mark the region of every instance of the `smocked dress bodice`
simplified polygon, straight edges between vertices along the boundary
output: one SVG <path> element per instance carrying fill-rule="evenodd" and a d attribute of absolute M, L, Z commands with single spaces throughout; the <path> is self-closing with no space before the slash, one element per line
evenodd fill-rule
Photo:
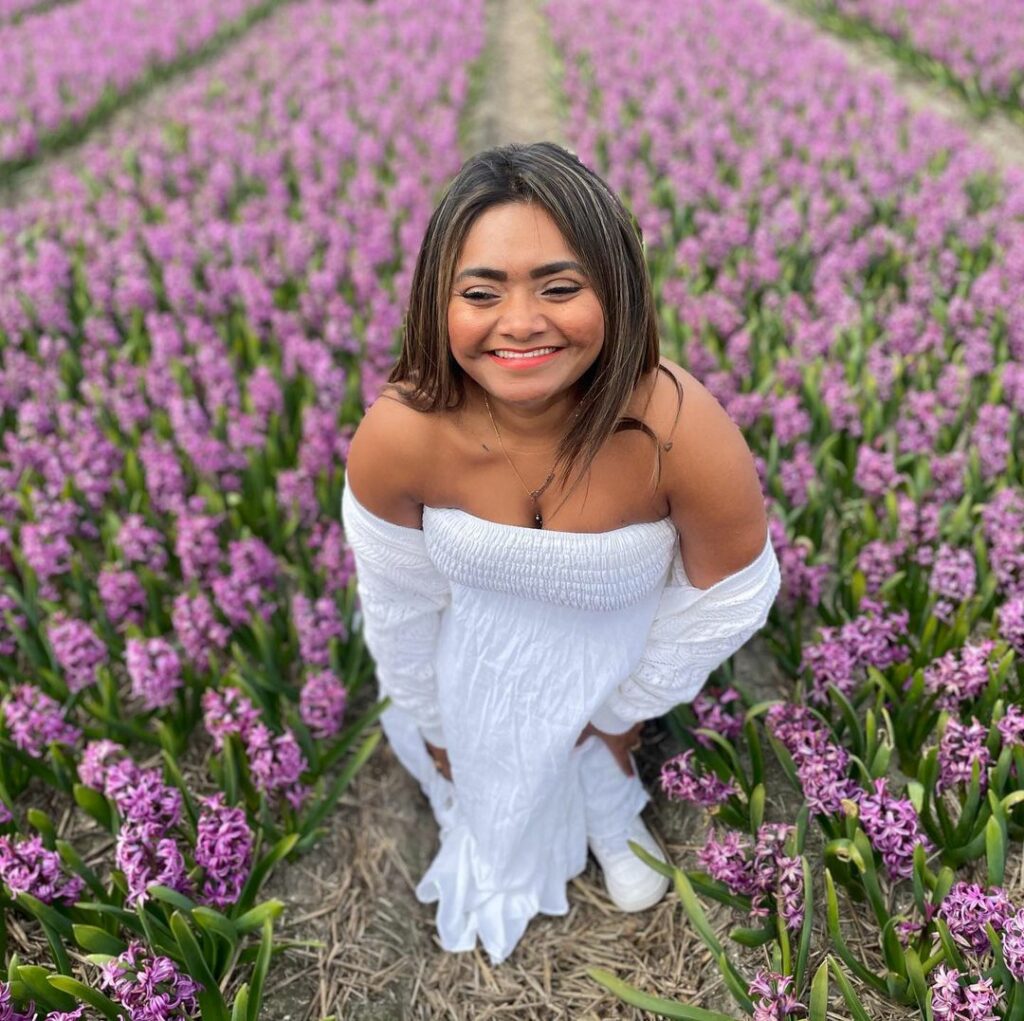
<path fill-rule="evenodd" d="M 429 556 L 440 572 L 459 588 L 500 593 L 540 604 L 552 604 L 577 610 L 604 611 L 622 610 L 639 603 L 654 589 L 663 584 L 679 535 L 670 518 L 593 533 L 566 532 L 496 523 L 456 508 L 423 507 L 423 531 Z"/>

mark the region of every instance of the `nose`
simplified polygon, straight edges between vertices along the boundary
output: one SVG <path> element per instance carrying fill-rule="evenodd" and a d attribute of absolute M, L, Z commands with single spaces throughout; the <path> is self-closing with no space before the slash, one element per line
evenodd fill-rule
<path fill-rule="evenodd" d="M 498 331 L 501 335 L 517 340 L 526 340 L 538 333 L 543 333 L 547 328 L 547 322 L 541 310 L 539 300 L 532 294 L 513 291 L 503 303 L 502 313 L 498 325 Z"/>

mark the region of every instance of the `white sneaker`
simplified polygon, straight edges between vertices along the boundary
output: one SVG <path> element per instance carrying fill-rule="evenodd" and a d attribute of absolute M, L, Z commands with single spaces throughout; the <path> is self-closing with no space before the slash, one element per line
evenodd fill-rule
<path fill-rule="evenodd" d="M 664 854 L 638 815 L 625 833 L 613 838 L 588 838 L 588 844 L 603 872 L 608 895 L 618 909 L 625 912 L 636 912 L 644 910 L 659 902 L 668 890 L 671 881 L 641 860 L 629 847 L 627 841 L 633 840 L 659 861 L 666 861 Z"/>

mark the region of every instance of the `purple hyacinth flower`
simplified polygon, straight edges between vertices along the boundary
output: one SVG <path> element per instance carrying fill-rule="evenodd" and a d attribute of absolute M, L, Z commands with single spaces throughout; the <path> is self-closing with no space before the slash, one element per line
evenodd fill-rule
<path fill-rule="evenodd" d="M 783 1021 L 787 1018 L 802 1016 L 807 1013 L 807 1009 L 797 1000 L 790 990 L 793 980 L 792 976 L 774 972 L 764 969 L 759 969 L 749 987 L 749 995 L 757 998 L 754 1003 L 753 1021 Z"/>
<path fill-rule="evenodd" d="M 1002 990 L 995 990 L 991 979 L 980 979 L 967 986 L 960 981 L 967 976 L 941 963 L 936 969 L 931 983 L 932 997 L 932 1010 L 935 1021 L 998 1021 L 998 1016 L 995 1012 L 1003 996 Z"/>
<path fill-rule="evenodd" d="M 895 798 L 888 793 L 886 778 L 877 778 L 874 782 L 875 793 L 864 793 L 859 800 L 859 821 L 873 847 L 881 854 L 886 871 L 891 879 L 907 878 L 912 874 L 914 848 L 921 843 L 929 854 L 934 848 L 921 828 L 920 819 L 912 802 L 908 799 Z"/>
<path fill-rule="evenodd" d="M 129 638 L 126 643 L 126 666 L 131 682 L 133 695 L 141 699 L 143 706 L 148 710 L 163 708 L 173 704 L 176 691 L 182 687 L 181 664 L 177 653 L 167 640 L 159 637 L 146 639 Z"/>
<path fill-rule="evenodd" d="M 170 958 L 156 955 L 140 941 L 133 940 L 122 954 L 101 965 L 100 985 L 116 1002 L 128 1010 L 126 1021 L 176 1021 L 183 1018 L 194 1018 L 199 1010 L 198 995 L 203 986 L 186 974 L 181 973 Z"/>
<path fill-rule="evenodd" d="M 1004 890 L 995 886 L 987 895 L 979 885 L 962 881 L 954 884 L 939 906 L 938 914 L 946 923 L 955 942 L 964 949 L 980 955 L 989 951 L 990 945 L 984 925 L 989 922 L 997 933 L 1002 932 L 1006 920 L 1011 916 L 1013 909 Z"/>
<path fill-rule="evenodd" d="M 938 752 L 939 776 L 936 782 L 936 792 L 940 793 L 958 784 L 970 783 L 974 761 L 979 763 L 979 787 L 982 794 L 987 790 L 988 770 L 993 758 L 986 745 L 988 729 L 973 716 L 971 724 L 965 725 L 950 716 L 940 742 Z"/>
<path fill-rule="evenodd" d="M 237 900 L 248 876 L 252 860 L 254 839 L 243 809 L 225 805 L 223 792 L 218 793 L 202 801 L 203 807 L 199 819 L 194 861 L 204 869 L 202 895 L 204 902 L 219 908 L 227 907 Z"/>
<path fill-rule="evenodd" d="M 212 738 L 216 750 L 221 750 L 225 738 L 230 734 L 238 734 L 244 743 L 248 741 L 250 733 L 260 720 L 260 713 L 248 698 L 237 689 L 228 687 L 220 691 L 210 688 L 203 691 L 202 704 L 204 715 L 204 726 Z"/>
<path fill-rule="evenodd" d="M 47 635 L 55 656 L 63 671 L 69 690 L 74 693 L 96 683 L 97 668 L 109 660 L 109 653 L 106 645 L 87 622 L 69 617 L 57 610 L 47 628 Z"/>
<path fill-rule="evenodd" d="M 47 904 L 61 903 L 72 904 L 78 899 L 84 887 L 84 881 L 78 876 L 69 876 L 65 874 L 58 854 L 45 848 L 39 836 L 19 840 L 11 835 L 0 836 L 0 878 L 15 896 L 19 893 L 27 893 Z"/>
<path fill-rule="evenodd" d="M 309 676 L 303 686 L 300 696 L 299 712 L 301 718 L 315 738 L 327 739 L 336 735 L 341 727 L 347 705 L 347 691 L 339 679 L 329 670 L 323 670 Z"/>
<path fill-rule="evenodd" d="M 663 763 L 660 776 L 661 789 L 670 800 L 689 802 L 708 808 L 724 803 L 730 797 L 739 793 L 734 778 L 724 781 L 712 773 L 699 771 L 693 760 L 695 754 L 694 749 L 689 749 Z"/>
<path fill-rule="evenodd" d="M 34 758 L 41 758 L 51 741 L 72 746 L 81 736 L 81 731 L 64 720 L 61 707 L 55 700 L 31 684 L 20 684 L 11 688 L 8 697 L 3 704 L 3 711 L 9 736 L 14 745 Z"/>

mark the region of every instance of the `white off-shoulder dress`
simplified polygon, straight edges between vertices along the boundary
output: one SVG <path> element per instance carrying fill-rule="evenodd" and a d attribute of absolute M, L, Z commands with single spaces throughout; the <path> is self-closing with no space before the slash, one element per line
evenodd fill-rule
<path fill-rule="evenodd" d="M 415 890 L 421 903 L 437 903 L 436 923 L 441 945 L 449 951 L 472 950 L 478 938 L 494 964 L 510 955 L 534 914 L 567 914 L 566 883 L 585 869 L 588 836 L 607 838 L 623 832 L 650 798 L 637 776 L 627 778 L 598 737 L 575 745 L 587 722 L 613 734 L 693 699 L 712 671 L 763 625 L 780 584 L 779 566 L 769 540 L 754 563 L 703 591 L 689 584 L 682 565 L 678 533 L 670 518 L 597 533 L 575 533 L 498 524 L 454 508 L 423 507 L 423 530 L 400 526 L 370 513 L 346 485 L 341 503 L 346 539 L 353 551 L 363 635 L 376 666 L 380 695 L 392 698 L 380 721 L 396 755 L 427 795 L 440 829 L 440 849 Z M 424 738 L 447 749 L 453 780 L 443 779 L 425 749 Z"/>

